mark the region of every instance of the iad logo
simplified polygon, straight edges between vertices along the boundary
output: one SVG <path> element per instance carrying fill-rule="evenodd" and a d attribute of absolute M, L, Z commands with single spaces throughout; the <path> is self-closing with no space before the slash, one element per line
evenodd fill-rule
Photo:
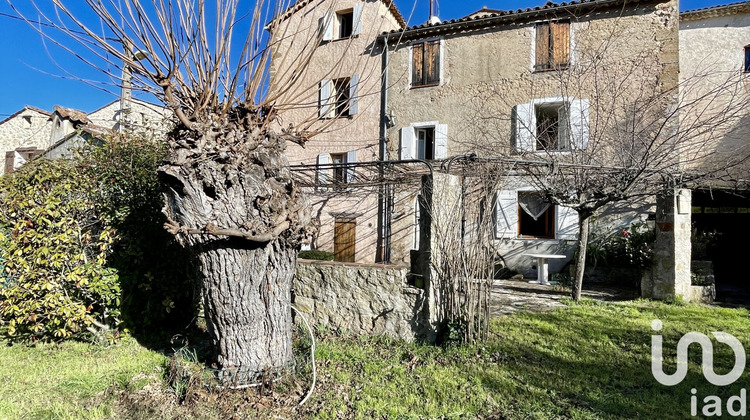
<path fill-rule="evenodd" d="M 682 336 L 677 345 L 677 368 L 674 374 L 665 374 L 663 370 L 662 341 L 662 335 L 652 335 L 651 342 L 651 349 L 652 353 L 651 368 L 654 378 L 660 383 L 666 386 L 673 386 L 678 384 L 685 378 L 688 368 L 688 347 L 695 342 L 702 347 L 702 369 L 704 377 L 712 384 L 718 386 L 730 385 L 740 378 L 745 368 L 746 362 L 746 354 L 743 346 L 735 337 L 730 334 L 722 332 L 711 332 L 717 341 L 729 345 L 735 356 L 735 364 L 732 370 L 724 375 L 717 375 L 713 368 L 713 344 L 707 335 L 697 332 L 690 332 Z M 662 322 L 656 318 L 651 324 L 653 330 L 659 332 L 662 328 Z"/>
<path fill-rule="evenodd" d="M 654 378 L 660 383 L 666 386 L 673 386 L 679 384 L 686 376 L 688 368 L 688 349 L 691 344 L 695 343 L 699 344 L 702 350 L 702 371 L 705 378 L 712 384 L 718 386 L 730 385 L 740 378 L 745 368 L 746 362 L 746 355 L 742 344 L 732 335 L 722 332 L 711 332 L 718 342 L 728 345 L 734 351 L 735 361 L 733 369 L 725 375 L 717 375 L 713 368 L 713 345 L 708 336 L 698 332 L 689 332 L 681 337 L 677 346 L 677 367 L 675 373 L 668 375 L 663 372 L 663 344 L 661 335 L 652 335 L 651 344 L 652 355 L 651 368 Z M 726 401 L 726 413 L 732 416 L 747 416 L 747 394 L 746 389 L 741 389 L 739 395 L 729 397 Z M 706 417 L 721 416 L 723 407 L 721 398 L 714 395 L 709 395 L 702 399 L 702 405 L 701 414 Z M 691 391 L 690 404 L 690 412 L 692 416 L 698 416 L 699 400 L 696 389 L 694 387 Z M 660 331 L 663 325 L 661 321 L 657 319 L 652 321 L 651 326 L 654 331 Z"/>

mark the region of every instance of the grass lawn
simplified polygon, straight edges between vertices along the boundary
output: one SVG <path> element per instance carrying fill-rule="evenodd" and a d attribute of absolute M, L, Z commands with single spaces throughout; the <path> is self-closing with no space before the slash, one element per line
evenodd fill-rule
<path fill-rule="evenodd" d="M 518 314 L 493 320 L 491 339 L 474 346 L 437 347 L 403 343 L 395 340 L 327 337 L 317 342 L 318 381 L 316 392 L 304 407 L 274 405 L 280 394 L 293 388 L 276 388 L 275 392 L 251 390 L 228 395 L 197 393 L 180 404 L 162 380 L 166 357 L 139 346 L 132 340 L 110 349 L 77 343 L 54 346 L 27 347 L 18 345 L 0 347 L 0 418 L 162 418 L 209 417 L 266 418 L 271 416 L 311 418 L 471 418 L 478 417 L 524 419 L 582 418 L 690 418 L 692 388 L 697 389 L 699 415 L 706 395 L 718 395 L 722 400 L 722 414 L 726 415 L 726 401 L 748 384 L 746 373 L 733 386 L 713 387 L 700 373 L 700 348 L 690 346 L 690 369 L 684 382 L 673 387 L 662 386 L 652 377 L 650 362 L 651 320 L 658 318 L 663 322 L 665 372 L 674 373 L 677 341 L 684 333 L 722 331 L 732 334 L 750 349 L 750 327 L 747 310 L 718 309 L 691 305 L 671 305 L 641 301 L 611 304 L 586 301 L 553 312 L 537 314 Z M 716 373 L 727 373 L 735 363 L 731 349 L 714 341 Z M 123 401 L 135 401 L 139 409 L 123 411 Z M 143 398 L 144 387 L 150 389 L 149 398 Z M 305 391 L 302 387 L 292 389 L 297 395 Z M 153 389 L 165 395 L 156 397 Z"/>

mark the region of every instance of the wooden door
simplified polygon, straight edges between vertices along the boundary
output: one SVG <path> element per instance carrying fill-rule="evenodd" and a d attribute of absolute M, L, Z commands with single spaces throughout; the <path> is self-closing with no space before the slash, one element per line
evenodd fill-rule
<path fill-rule="evenodd" d="M 334 239 L 334 260 L 344 262 L 355 262 L 356 220 L 357 219 L 352 218 L 335 218 Z"/>

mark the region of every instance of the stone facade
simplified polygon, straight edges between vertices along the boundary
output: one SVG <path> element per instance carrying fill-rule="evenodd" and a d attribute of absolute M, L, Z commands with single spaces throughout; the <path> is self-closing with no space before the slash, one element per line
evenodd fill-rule
<path fill-rule="evenodd" d="M 522 150 L 520 145 L 521 110 L 561 103 L 569 104 L 569 119 L 573 119 L 573 109 L 579 109 L 578 125 L 570 122 L 570 141 L 586 149 L 586 159 L 601 165 L 617 166 L 625 155 L 619 147 L 624 132 L 620 122 L 663 119 L 675 98 L 669 94 L 678 84 L 678 10 L 676 1 L 639 1 L 598 6 L 591 2 L 585 5 L 549 4 L 533 10 L 502 13 L 487 11 L 475 16 L 442 23 L 418 26 L 384 35 L 380 40 L 388 43 L 386 77 L 390 86 L 384 111 L 398 122 L 387 130 L 387 159 L 393 160 L 414 157 L 438 160 L 473 153 L 480 157 L 506 157 L 528 160 L 548 160 L 547 152 Z M 577 230 L 577 215 L 571 209 L 555 206 L 554 234 L 543 239 L 520 234 L 515 215 L 506 227 L 513 232 L 498 232 L 496 246 L 510 268 L 530 276 L 534 275 L 534 260 L 523 256 L 527 252 L 573 255 Z M 562 20 L 569 24 L 568 34 L 569 60 L 561 69 L 540 69 L 535 65 L 538 27 Z M 415 49 L 423 50 L 428 43 L 436 43 L 438 81 L 433 83 L 414 83 Z M 509 176 L 497 186 L 499 192 L 507 192 L 509 202 L 534 189 L 527 178 Z M 425 128 L 432 136 L 433 156 L 424 156 L 415 143 Z M 646 116 L 629 116 L 626 111 L 641 102 L 650 102 L 652 107 Z M 559 271 L 569 261 L 557 260 L 552 263 L 551 272 Z M 564 161 L 566 151 L 559 151 L 551 159 Z M 676 131 L 676 119 L 669 119 L 669 130 Z M 516 211 L 517 205 L 507 205 L 509 211 Z M 409 208 L 403 208 L 404 213 L 414 212 Z"/>
<path fill-rule="evenodd" d="M 750 154 L 750 143 L 746 140 L 750 134 L 750 111 L 746 105 L 750 97 L 747 88 L 747 79 L 750 75 L 750 64 L 747 60 L 750 55 L 750 2 L 742 2 L 682 13 L 680 17 L 680 91 L 684 103 L 696 103 L 681 113 L 681 125 L 695 146 L 683 156 L 684 165 L 691 168 L 714 170 L 718 167 L 726 168 L 738 178 L 745 178 L 750 165 L 740 161 Z"/>
<path fill-rule="evenodd" d="M 361 264 L 345 264 L 330 262 L 299 260 L 293 285 L 293 302 L 296 308 L 306 316 L 311 324 L 342 334 L 363 335 L 385 335 L 409 341 L 425 337 L 429 332 L 424 321 L 425 295 L 422 289 L 410 286 L 406 282 L 408 271 L 405 267 Z"/>
<path fill-rule="evenodd" d="M 691 288 L 691 191 L 687 189 L 678 189 L 673 192 L 663 194 L 657 197 L 656 228 L 656 239 L 654 243 L 654 261 L 650 272 L 645 273 L 641 283 L 641 293 L 644 298 L 667 299 L 677 296 L 689 301 L 695 297 Z"/>
<path fill-rule="evenodd" d="M 291 165 L 349 163 L 380 160 L 381 88 L 381 56 L 374 42 L 379 33 L 402 27 L 403 19 L 390 1 L 372 0 L 335 0 L 307 1 L 298 2 L 268 26 L 272 36 L 271 91 L 269 97 L 278 110 L 280 127 L 294 126 L 311 137 L 304 147 L 288 143 L 287 156 Z M 337 171 L 330 166 L 314 175 L 318 180 L 325 179 L 339 183 L 337 187 L 309 189 L 309 194 L 315 232 L 311 238 L 311 248 L 328 251 L 356 262 L 371 263 L 382 260 L 382 255 L 378 255 L 378 238 L 383 236 L 378 232 L 378 187 L 347 188 L 341 184 L 354 182 L 357 170 Z M 354 244 L 336 242 L 336 223 L 353 222 Z M 349 99 L 339 111 L 336 90 L 344 90 Z M 343 19 L 349 19 L 351 33 L 341 36 Z M 321 26 L 330 27 L 330 31 L 321 31 Z M 322 100 L 324 90 L 329 101 Z M 332 112 L 321 112 L 322 107 Z"/>

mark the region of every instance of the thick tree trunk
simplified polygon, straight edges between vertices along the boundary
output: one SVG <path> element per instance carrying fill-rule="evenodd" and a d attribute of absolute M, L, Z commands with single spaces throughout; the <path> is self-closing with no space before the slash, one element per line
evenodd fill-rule
<path fill-rule="evenodd" d="M 248 242 L 244 240 L 229 239 L 201 247 L 199 258 L 204 276 L 203 287 L 204 308 L 209 332 L 215 347 L 216 361 L 221 370 L 219 375 L 222 382 L 231 385 L 242 385 L 259 381 L 283 371 L 290 366 L 292 359 L 290 288 L 295 268 L 297 250 L 277 240 L 262 247 L 247 247 Z"/>
<path fill-rule="evenodd" d="M 284 155 L 285 143 L 283 138 L 267 129 L 262 119 L 251 111 L 239 107 L 226 117 L 208 116 L 211 123 L 197 123 L 189 129 L 181 127 L 170 135 L 171 159 L 158 170 L 167 190 L 165 212 L 170 222 L 165 226 L 184 245 L 192 249 L 200 263 L 205 314 L 221 383 L 228 386 L 243 386 L 273 377 L 290 366 L 292 355 L 290 291 L 299 243 L 306 237 L 309 218 L 304 197 L 296 190 Z"/>
<path fill-rule="evenodd" d="M 579 212 L 579 229 L 578 252 L 575 277 L 572 288 L 572 299 L 578 302 L 581 298 L 581 295 L 584 271 L 585 271 L 586 255 L 589 232 L 589 224 L 590 216 Z"/>

